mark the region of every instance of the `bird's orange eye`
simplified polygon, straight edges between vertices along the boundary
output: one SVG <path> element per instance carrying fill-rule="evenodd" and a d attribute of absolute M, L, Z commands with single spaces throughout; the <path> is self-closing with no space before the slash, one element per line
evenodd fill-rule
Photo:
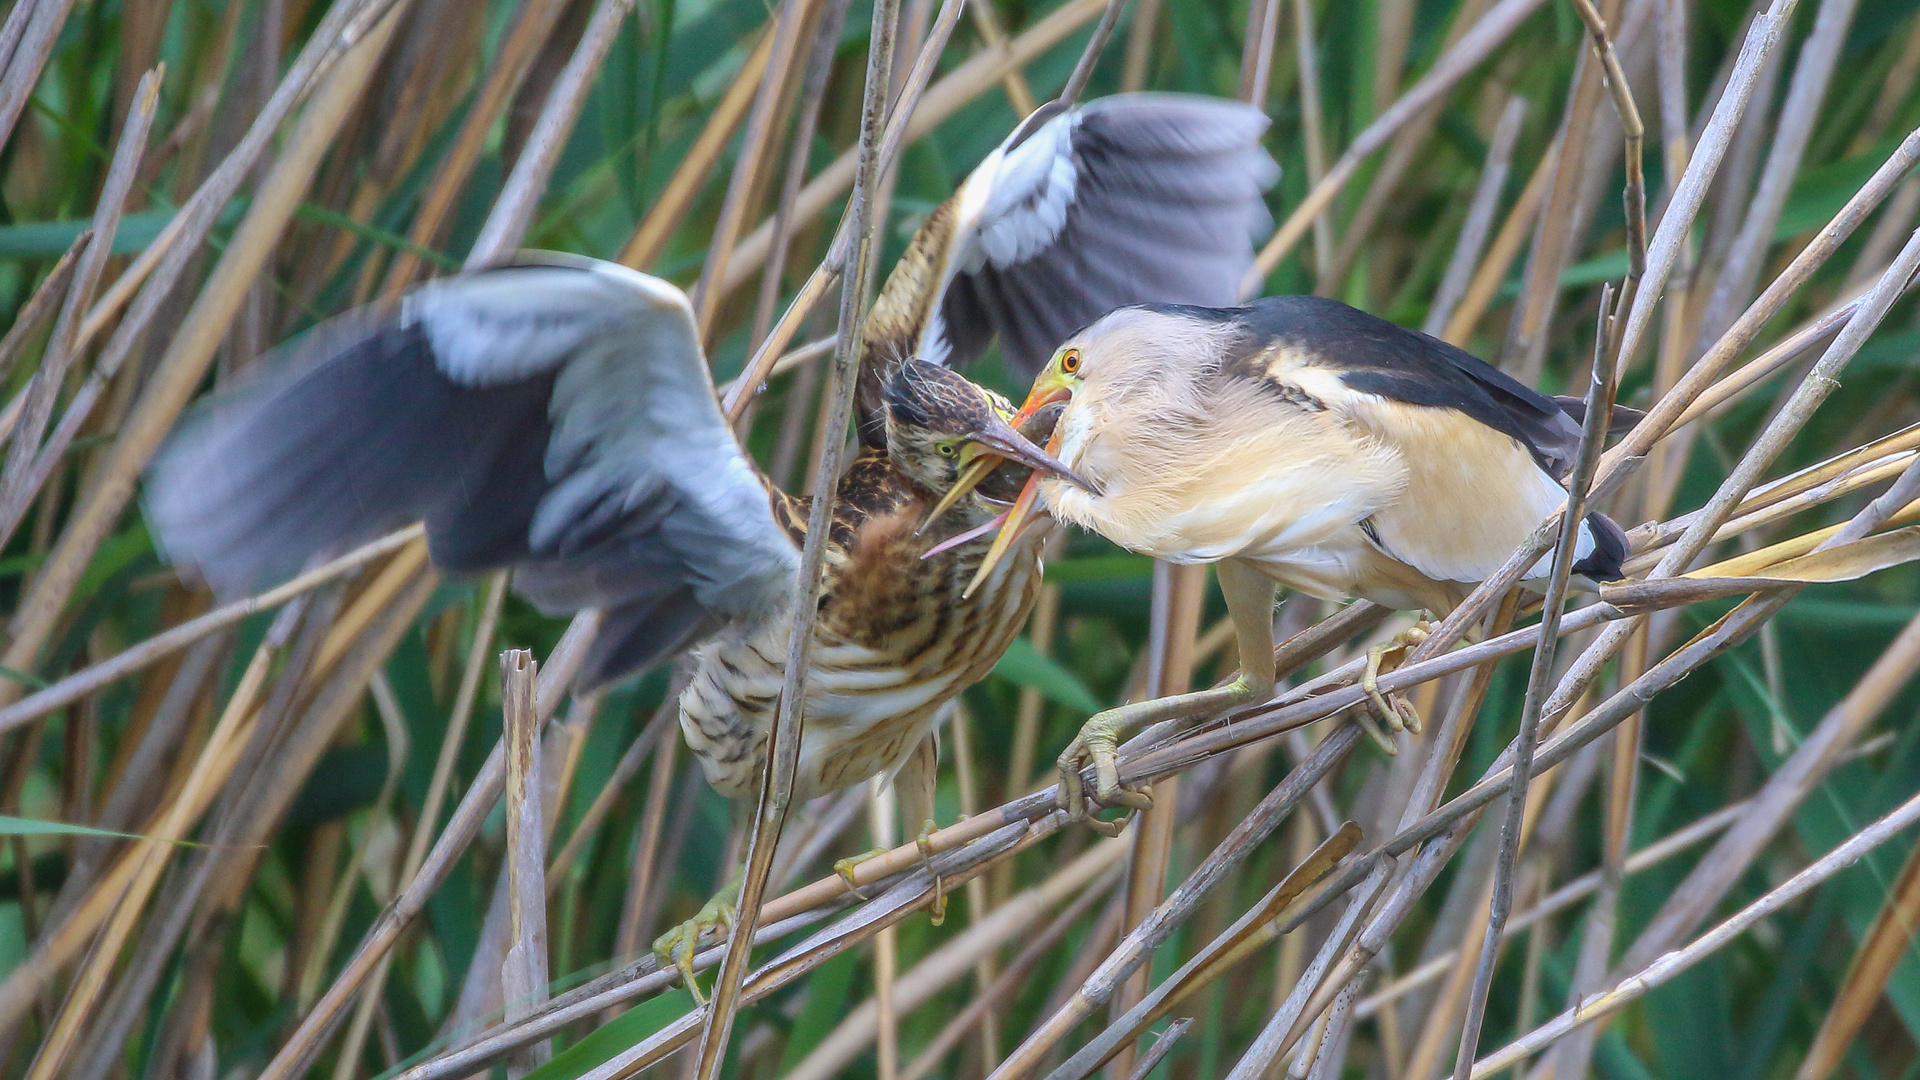
<path fill-rule="evenodd" d="M 1070 375 L 1076 373 L 1080 366 L 1081 358 L 1079 350 L 1075 349 L 1067 349 L 1062 354 L 1059 361 L 1060 370 L 1064 373 Z"/>

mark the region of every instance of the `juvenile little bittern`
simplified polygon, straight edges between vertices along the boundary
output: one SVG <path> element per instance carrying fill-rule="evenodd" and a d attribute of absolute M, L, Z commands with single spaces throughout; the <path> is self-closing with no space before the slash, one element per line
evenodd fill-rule
<path fill-rule="evenodd" d="M 149 510 L 165 550 L 228 592 L 422 518 L 435 564 L 451 572 L 513 567 L 515 588 L 548 611 L 606 610 L 581 679 L 590 688 L 691 647 L 691 677 L 680 698 L 682 732 L 713 786 L 733 798 L 755 792 L 783 673 L 808 501 L 776 491 L 741 450 L 719 409 L 685 297 L 672 284 L 607 263 L 544 255 L 541 260 L 426 285 L 394 306 L 347 315 L 309 333 L 266 375 L 219 399 L 165 451 L 150 484 Z M 1011 405 L 940 366 L 975 356 L 996 333 L 1016 370 L 1033 371 L 1071 329 L 1118 304 L 1154 298 L 1218 302 L 1246 268 L 1274 166 L 1259 145 L 1266 118 L 1246 106 L 1194 97 L 1125 94 L 1066 111 L 1052 105 L 1029 118 L 920 228 L 864 326 L 857 396 L 860 451 L 837 486 L 794 797 L 804 799 L 879 775 L 894 775 L 909 828 L 931 819 L 939 708 L 990 669 L 1016 634 L 1038 593 L 1038 542 L 1024 543 L 963 599 L 990 541 L 983 537 L 922 558 L 932 541 L 913 535 L 932 504 L 984 450 L 1021 464 L 989 481 L 985 494 L 1011 498 L 1029 467 L 1072 476 L 1007 426 Z M 941 510 L 941 534 L 977 530 L 1004 508 L 972 490 Z M 726 893 L 665 942 L 684 966 L 700 931 L 729 919 Z"/>
<path fill-rule="evenodd" d="M 1017 537 L 1037 491 L 1053 517 L 1092 529 L 1126 548 L 1178 563 L 1215 563 L 1244 666 L 1238 678 L 1224 687 L 1125 706 L 1094 717 L 1060 758 L 1063 803 L 1076 815 L 1086 811 L 1079 770 L 1092 763 L 1097 801 L 1141 807 L 1147 797 L 1118 785 L 1114 748 L 1133 731 L 1161 719 L 1227 709 L 1267 698 L 1274 688 L 1271 615 L 1278 585 L 1327 599 L 1363 598 L 1393 608 L 1447 614 L 1567 499 L 1562 485 L 1582 433 L 1568 410 L 1580 403 L 1542 396 L 1454 346 L 1326 298 L 1273 297 L 1235 308 L 1139 306 L 1115 310 L 1067 340 L 1036 379 L 1019 418 L 1051 402 L 1067 403 L 1048 445 L 1090 485 L 1085 489 L 1034 476 L 1010 515 L 1002 537 Z M 1581 521 L 1574 573 L 1590 581 L 1617 580 L 1627 545 L 1619 526 L 1596 511 Z M 1373 687 L 1382 650 L 1372 652 L 1365 682 L 1382 717 L 1398 728 L 1403 718 Z M 971 474 L 950 492 L 964 493 Z"/>

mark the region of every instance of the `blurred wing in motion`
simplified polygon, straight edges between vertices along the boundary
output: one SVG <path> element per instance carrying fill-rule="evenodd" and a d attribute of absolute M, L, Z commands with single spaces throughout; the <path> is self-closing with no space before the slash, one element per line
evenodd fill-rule
<path fill-rule="evenodd" d="M 425 285 L 392 308 L 356 312 L 320 326 L 266 362 L 267 371 L 197 412 L 162 452 L 150 474 L 147 507 L 159 541 L 171 558 L 228 595 L 292 572 L 316 555 L 333 554 L 424 519 L 435 564 L 454 572 L 514 567 L 516 589 L 550 611 L 607 608 L 607 620 L 583 676 L 586 686 L 659 660 L 729 620 L 762 616 L 788 599 L 799 551 L 772 514 L 773 493 L 740 448 L 720 412 L 685 296 L 665 281 L 595 260 L 539 255 L 538 260 Z"/>
<path fill-rule="evenodd" d="M 1069 335 L 1116 307 L 1147 302 L 1223 306 L 1236 303 L 1238 281 L 1253 261 L 1253 241 L 1270 223 L 1261 195 L 1278 177 L 1278 167 L 1259 143 L 1269 123 L 1261 110 L 1239 103 L 1194 95 L 1137 93 L 1099 99 L 1078 108 L 1042 107 L 969 176 L 956 197 L 951 282 L 925 326 L 920 358 L 957 365 L 979 354 L 997 332 L 1010 370 L 1029 379 Z"/>

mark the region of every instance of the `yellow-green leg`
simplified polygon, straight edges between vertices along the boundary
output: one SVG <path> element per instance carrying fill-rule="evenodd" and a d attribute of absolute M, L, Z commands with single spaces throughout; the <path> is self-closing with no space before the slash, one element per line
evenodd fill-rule
<path fill-rule="evenodd" d="M 707 931 L 723 929 L 730 934 L 736 922 L 738 899 L 742 884 L 742 875 L 737 874 L 707 902 L 694 917 L 670 929 L 654 940 L 653 952 L 662 962 L 678 969 L 685 985 L 697 1002 L 704 1002 L 705 998 L 696 981 L 693 963 L 701 938 Z"/>
<path fill-rule="evenodd" d="M 934 799 L 939 751 L 937 729 L 927 734 L 895 775 L 893 782 L 902 823 L 911 829 L 918 822 L 916 841 L 923 862 L 931 872 L 932 851 L 930 837 L 937 828 L 934 812 Z M 854 872 L 859 865 L 887 852 L 886 848 L 875 848 L 858 855 L 835 862 L 834 869 L 854 895 L 865 898 L 854 881 Z M 930 915 L 933 926 L 942 925 L 945 912 L 945 895 L 942 879 L 934 873 L 934 897 Z"/>
<path fill-rule="evenodd" d="M 1096 773 L 1092 803 L 1144 809 L 1153 804 L 1147 792 L 1121 787 L 1117 771 L 1117 748 L 1123 741 L 1149 725 L 1180 716 L 1214 714 L 1270 697 L 1275 684 L 1272 623 L 1276 585 L 1256 568 L 1234 559 L 1216 564 L 1216 574 L 1235 628 L 1242 669 L 1238 677 L 1226 686 L 1126 705 L 1099 714 L 1089 720 L 1059 759 L 1060 783 L 1059 804 L 1072 816 L 1110 835 L 1117 832 L 1120 824 L 1095 820 L 1080 774 L 1089 763 Z"/>
<path fill-rule="evenodd" d="M 1371 738 L 1389 755 L 1397 754 L 1398 746 L 1372 721 L 1375 716 L 1395 733 L 1403 731 L 1420 734 L 1424 727 L 1418 713 L 1406 699 L 1398 695 L 1384 695 L 1378 687 L 1378 675 L 1400 663 L 1408 651 L 1427 640 L 1434 628 L 1424 617 L 1389 641 L 1369 648 L 1360 683 L 1373 716 L 1356 711 L 1355 718 Z M 1390 656 L 1393 660 L 1392 666 L 1386 665 Z"/>

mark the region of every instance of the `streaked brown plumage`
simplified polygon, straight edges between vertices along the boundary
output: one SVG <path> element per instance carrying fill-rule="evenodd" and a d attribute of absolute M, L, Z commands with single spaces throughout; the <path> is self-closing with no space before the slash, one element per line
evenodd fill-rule
<path fill-rule="evenodd" d="M 755 791 L 788 650 L 808 502 L 777 491 L 743 452 L 719 409 L 686 296 L 669 282 L 596 260 L 550 255 L 426 285 L 391 307 L 354 313 L 308 335 L 270 375 L 223 398 L 178 436 L 156 470 L 149 505 L 167 551 L 217 584 L 239 587 L 324 551 L 424 518 L 434 562 L 450 572 L 513 567 L 515 589 L 552 612 L 599 608 L 605 613 L 580 681 L 588 689 L 687 650 L 691 678 L 680 697 L 683 733 L 714 787 L 735 798 Z M 860 452 L 837 486 L 805 704 L 796 795 L 802 799 L 875 777 L 895 777 L 909 829 L 931 817 L 938 710 L 996 662 L 1022 624 L 1038 590 L 1039 536 L 1027 537 L 969 597 L 967 586 L 992 542 L 983 537 L 922 557 L 936 540 L 914 536 L 936 501 L 984 450 L 1023 463 L 988 480 L 984 494 L 1011 497 L 1033 467 L 1068 473 L 1006 424 L 1012 405 L 945 368 L 978 355 L 996 335 L 1011 367 L 1033 371 L 1062 337 L 1116 305 L 1151 299 L 1219 300 L 1246 267 L 1274 166 L 1258 143 L 1267 120 L 1246 105 L 1178 95 L 1124 95 L 1074 108 L 1042 108 L 980 165 L 918 231 L 863 328 L 856 400 Z M 938 514 L 939 536 L 978 529 L 1002 509 L 975 489 Z M 664 940 L 683 964 L 700 932 L 726 916 L 722 901 Z"/>
<path fill-rule="evenodd" d="M 1024 542 L 970 599 L 960 598 L 992 540 L 986 536 L 923 559 L 932 541 L 914 533 L 942 490 L 926 486 L 911 474 L 946 461 L 938 456 L 911 458 L 907 469 L 887 450 L 863 447 L 838 485 L 807 685 L 806 726 L 794 795 L 804 799 L 897 770 L 904 819 L 916 825 L 931 814 L 934 750 L 933 723 L 941 706 L 991 668 L 1022 625 L 1038 592 L 1038 542 Z M 776 618 L 727 630 L 692 650 L 693 675 L 681 698 L 683 731 L 713 786 L 732 798 L 748 798 L 756 788 L 766 739 L 782 680 L 791 619 Z M 973 529 L 1001 512 L 992 501 L 967 499 L 944 514 L 936 526 L 941 536 Z M 776 495 L 776 515 L 797 546 L 803 543 L 810 499 Z M 1026 474 L 1010 469 L 987 493 L 1008 496 Z M 958 376 L 934 368 L 939 377 L 960 381 Z M 925 743 L 921 759 L 908 756 Z"/>

